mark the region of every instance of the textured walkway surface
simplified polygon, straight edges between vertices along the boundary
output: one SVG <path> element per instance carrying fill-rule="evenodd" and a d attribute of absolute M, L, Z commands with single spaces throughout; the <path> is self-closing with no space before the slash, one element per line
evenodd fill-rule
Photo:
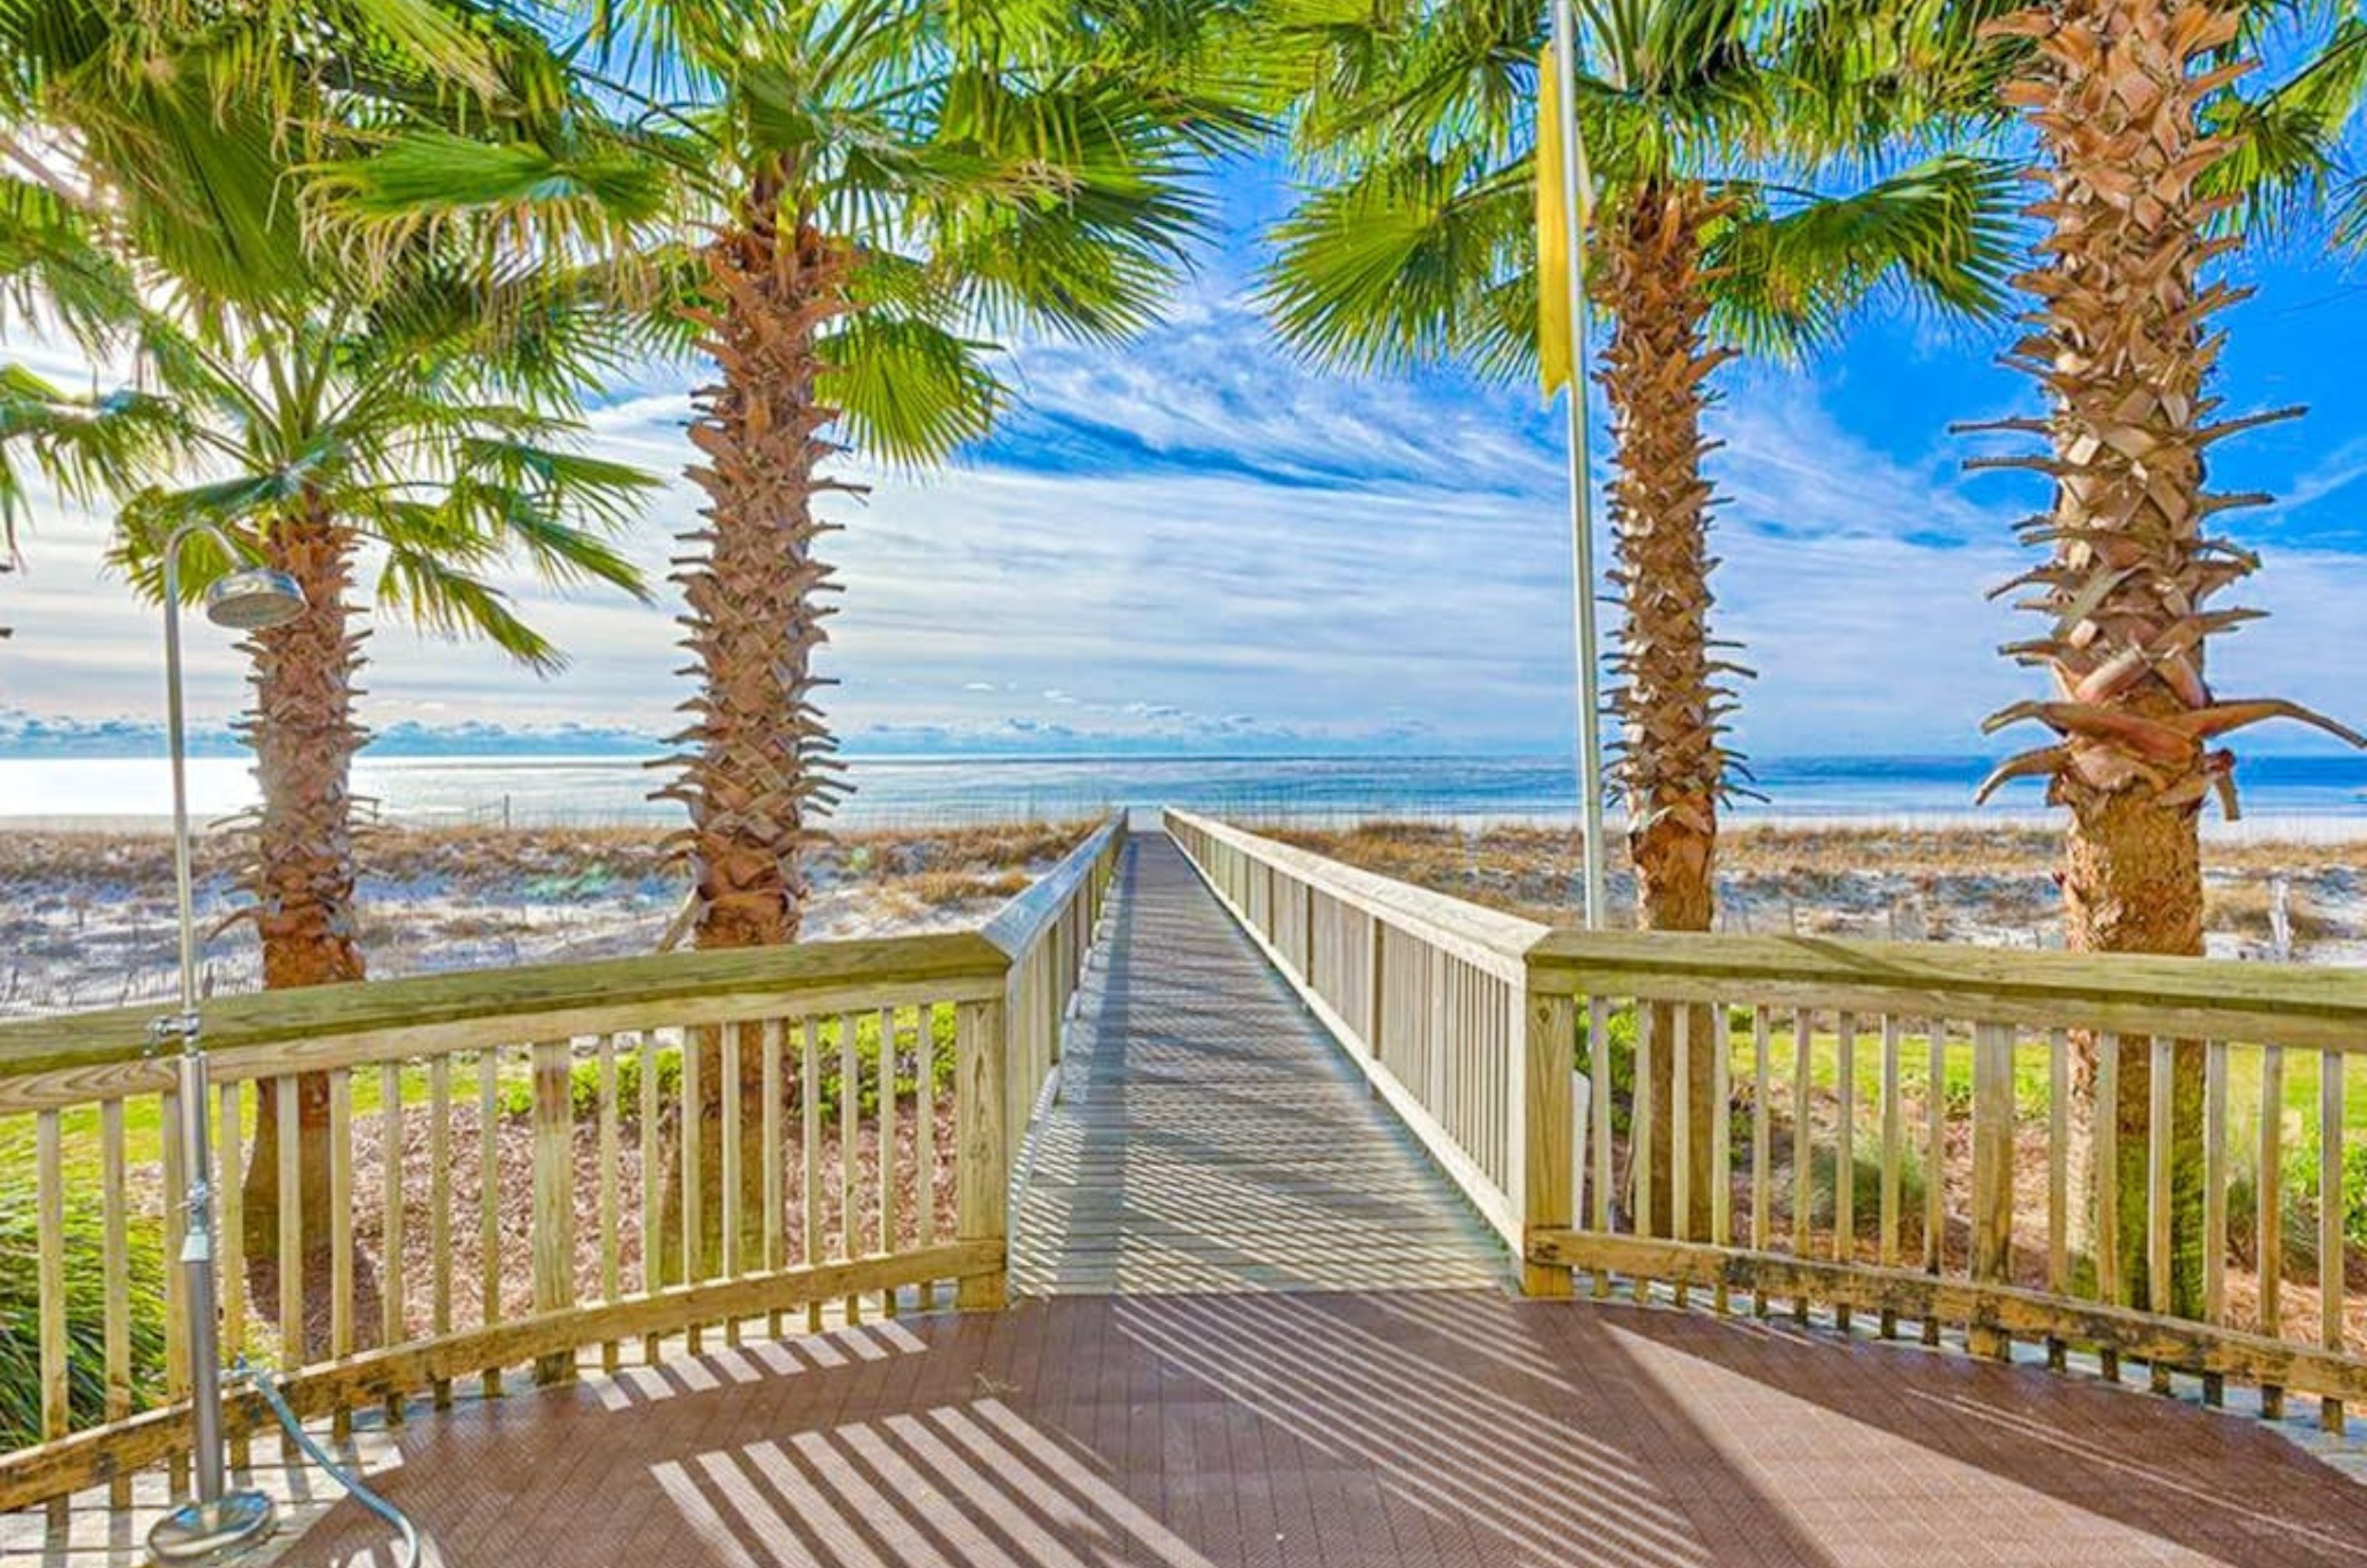
<path fill-rule="evenodd" d="M 1014 1229 L 1012 1285 L 1024 1293 L 1444 1289 L 1502 1285 L 1510 1265 L 1499 1240 L 1472 1212 L 1162 833 L 1129 841 L 1104 937 L 1064 1050 L 1061 1100 L 1039 1127 Z"/>
<path fill-rule="evenodd" d="M 383 1490 L 418 1517 L 443 1564 L 1039 1568 L 1503 1564 L 1765 1565 L 2357 1564 L 2367 1561 L 2367 1494 L 2255 1423 L 2072 1377 L 1738 1320 L 1625 1305 L 1531 1302 L 1477 1292 L 1056 1297 L 998 1314 L 915 1316 L 504 1399 L 413 1424 Z M 289 1564 L 392 1563 L 378 1523 L 345 1504 L 294 1548 Z"/>

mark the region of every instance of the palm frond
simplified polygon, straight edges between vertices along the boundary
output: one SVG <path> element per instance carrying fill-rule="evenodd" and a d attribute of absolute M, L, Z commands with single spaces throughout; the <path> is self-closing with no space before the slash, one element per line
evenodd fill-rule
<path fill-rule="evenodd" d="M 934 321 L 868 310 L 846 321 L 818 346 L 825 368 L 817 376 L 816 397 L 837 412 L 854 445 L 895 465 L 915 468 L 941 462 L 969 443 L 983 439 L 1011 398 L 1010 389 L 993 375 L 985 359 L 991 345 L 961 338 Z"/>
<path fill-rule="evenodd" d="M 1518 174 L 1480 178 L 1467 161 L 1416 156 L 1374 164 L 1345 184 L 1309 192 L 1271 234 L 1274 252 L 1259 299 L 1285 342 L 1312 360 L 1360 373 L 1392 371 L 1457 359 L 1475 360 L 1508 374 L 1523 358 L 1504 339 L 1510 326 L 1497 299 L 1501 290 L 1525 290 L 1530 312 L 1535 310 L 1534 220 L 1529 179 Z"/>
<path fill-rule="evenodd" d="M 375 600 L 381 609 L 399 615 L 426 632 L 451 639 L 481 638 L 489 642 L 539 676 L 554 674 L 566 668 L 566 658 L 556 646 L 516 615 L 504 593 L 477 576 L 455 565 L 441 553 L 397 547 L 389 549 L 377 579 Z"/>
<path fill-rule="evenodd" d="M 1831 335 L 1845 314 L 1872 294 L 1886 290 L 1906 307 L 1921 300 L 1944 314 L 1969 320 L 1991 319 L 2004 310 L 2019 253 L 2012 214 L 2019 186 L 2016 166 L 2001 161 L 1952 155 L 1932 159 L 1844 195 L 1810 197 L 1778 211 L 1738 191 L 1738 210 L 1710 239 L 1705 258 L 1713 285 L 1712 326 L 1723 339 L 1755 351 L 1792 355 Z"/>

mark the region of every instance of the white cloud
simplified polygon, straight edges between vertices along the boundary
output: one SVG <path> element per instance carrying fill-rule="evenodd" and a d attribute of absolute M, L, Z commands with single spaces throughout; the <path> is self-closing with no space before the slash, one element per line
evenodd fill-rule
<path fill-rule="evenodd" d="M 1569 553 L 1557 418 L 1523 388 L 1482 394 L 1445 383 L 1357 383 L 1303 371 L 1270 350 L 1237 303 L 1201 296 L 1190 316 L 1131 352 L 1034 347 L 1022 366 L 1032 408 L 978 461 L 923 481 L 874 474 L 869 502 L 836 506 L 848 529 L 829 542 L 846 590 L 825 660 L 842 731 L 917 743 L 1088 737 L 1190 742 L 1402 739 L 1407 745 L 1563 750 L 1573 708 Z M 1720 440 L 1716 629 L 1747 644 L 1739 743 L 1758 753 L 1958 751 L 1977 747 L 1979 716 L 2036 686 L 1994 652 L 2025 620 L 1982 593 L 2020 568 L 2009 486 L 1965 480 L 1948 443 L 1916 463 L 1891 458 L 1836 421 L 1811 375 L 1730 374 L 1710 425 Z M 663 733 L 685 689 L 672 589 L 655 605 L 514 582 L 520 607 L 574 655 L 568 672 L 537 684 L 482 648 L 443 646 L 382 626 L 369 643 L 369 721 L 567 722 Z M 101 571 L 98 530 L 47 509 L 28 545 L 32 571 L 1 581 L 0 706 L 89 718 L 153 713 L 159 674 L 154 614 Z M 2280 550 L 2248 597 L 2278 615 L 2230 641 L 2216 675 L 2227 689 L 2259 686 L 2336 705 L 2367 684 L 2367 654 L 2343 613 L 2367 587 L 2367 558 Z M 592 413 L 597 449 L 676 476 L 687 459 L 685 378 L 669 376 Z M 239 661 L 222 637 L 198 630 L 190 644 L 197 715 L 217 721 L 242 701 Z M 675 477 L 629 547 L 661 583 L 700 498 Z M 2296 489 L 2306 499 L 2348 483 L 2360 460 L 2339 450 Z"/>

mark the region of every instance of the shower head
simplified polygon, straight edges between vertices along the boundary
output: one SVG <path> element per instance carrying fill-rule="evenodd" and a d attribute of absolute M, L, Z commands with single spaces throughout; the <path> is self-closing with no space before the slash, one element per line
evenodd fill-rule
<path fill-rule="evenodd" d="M 266 568 L 247 568 L 226 573 L 209 587 L 205 596 L 205 612 L 213 624 L 238 630 L 264 629 L 282 625 L 300 615 L 306 607 L 305 596 L 294 578 L 286 572 Z"/>

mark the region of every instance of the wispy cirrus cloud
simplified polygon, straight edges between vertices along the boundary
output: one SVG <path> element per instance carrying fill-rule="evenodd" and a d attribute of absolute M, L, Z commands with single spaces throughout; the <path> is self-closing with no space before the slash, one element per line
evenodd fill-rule
<path fill-rule="evenodd" d="M 834 721 L 857 744 L 929 749 L 1379 747 L 1563 751 L 1571 735 L 1574 676 L 1561 420 L 1526 388 L 1482 388 L 1445 376 L 1358 382 L 1310 370 L 1273 347 L 1254 313 L 1223 279 L 1192 292 L 1172 323 L 1117 351 L 1030 343 L 1014 367 L 1025 406 L 963 465 L 924 479 L 871 472 L 868 502 L 839 503 L 831 550 L 847 591 L 827 650 Z M 2025 563 L 2010 526 L 2032 504 L 2027 482 L 1963 473 L 1967 443 L 1945 435 L 1979 345 L 1870 332 L 1807 371 L 1731 367 L 1708 421 L 1719 490 L 1716 625 L 1760 675 L 1746 685 L 1738 739 L 1756 752 L 1972 750 L 1981 716 L 2036 686 L 1994 652 L 2026 619 L 1984 594 Z M 669 587 L 654 604 L 507 582 L 523 613 L 573 653 L 568 671 L 538 686 L 483 648 L 447 649 L 382 626 L 368 644 L 373 724 L 580 725 L 647 736 L 675 728 L 680 604 Z M 2214 672 L 2227 689 L 2273 689 L 2337 707 L 2367 682 L 2367 645 L 2348 626 L 2367 585 L 2344 509 L 2367 465 L 2357 441 L 2267 445 L 2229 479 L 2286 489 L 2289 501 L 2259 522 L 2276 548 L 2246 597 L 2276 614 L 2229 642 Z M 0 706 L 95 722 L 152 712 L 158 676 L 154 615 L 103 573 L 99 530 L 45 504 L 28 543 L 32 572 L 1 581 Z M 587 417 L 595 449 L 676 477 L 685 463 L 686 370 L 647 374 Z M 627 547 L 657 583 L 697 518 L 698 494 L 674 477 Z M 223 637 L 191 637 L 198 713 L 216 724 L 243 702 L 240 661 Z"/>

